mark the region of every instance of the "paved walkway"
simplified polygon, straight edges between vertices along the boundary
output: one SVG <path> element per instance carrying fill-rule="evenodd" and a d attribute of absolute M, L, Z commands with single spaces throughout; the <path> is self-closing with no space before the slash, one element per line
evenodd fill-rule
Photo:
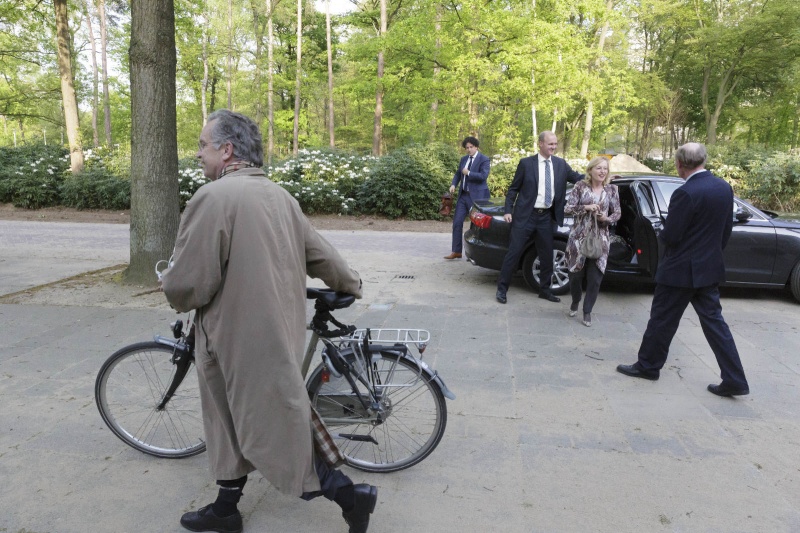
<path fill-rule="evenodd" d="M 381 475 L 348 470 L 353 479 L 379 485 L 379 500 L 370 533 L 460 532 L 793 532 L 800 531 L 800 389 L 800 306 L 784 293 L 726 290 L 722 306 L 743 357 L 752 393 L 739 399 L 722 399 L 705 392 L 705 385 L 719 380 L 716 364 L 691 310 L 685 315 L 661 378 L 657 383 L 627 378 L 614 372 L 615 364 L 632 362 L 646 322 L 651 297 L 649 291 L 612 287 L 601 292 L 591 329 L 564 315 L 568 305 L 541 301 L 516 278 L 505 307 L 493 302 L 496 273 L 439 258 L 450 242 L 447 234 L 424 236 L 385 233 L 354 237 L 347 232 L 328 233 L 364 278 L 365 298 L 338 316 L 364 325 L 421 326 L 431 331 L 432 342 L 424 358 L 442 374 L 458 399 L 448 403 L 448 427 L 440 447 L 422 463 L 406 471 Z M 217 491 L 203 455 L 185 460 L 154 459 L 128 448 L 103 425 L 92 399 L 95 374 L 106 357 L 119 347 L 165 332 L 174 315 L 166 306 L 156 309 L 0 305 L 0 532 L 180 532 L 179 514 L 213 500 Z M 277 493 L 257 474 L 252 474 L 241 505 L 247 532 L 346 532 L 337 506 L 322 499 L 309 503 Z M 52 245 L 36 252 L 43 263 L 64 263 L 72 252 Z M 2 225 L 1 251 L 11 238 Z M 4 286 L 25 284 L 10 274 Z"/>

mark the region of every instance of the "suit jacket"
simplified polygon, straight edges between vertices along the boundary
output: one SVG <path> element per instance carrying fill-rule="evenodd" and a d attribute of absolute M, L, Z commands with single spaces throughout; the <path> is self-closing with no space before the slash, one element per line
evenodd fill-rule
<path fill-rule="evenodd" d="M 664 247 L 664 253 L 659 263 L 656 275 L 656 282 L 665 285 L 690 288 L 706 287 L 725 281 L 725 270 L 723 252 L 732 231 L 733 207 L 733 191 L 728 183 L 705 170 L 694 175 L 672 194 L 667 218 L 659 237 Z"/>
<path fill-rule="evenodd" d="M 506 196 L 505 209 L 506 214 L 512 213 L 515 220 L 524 221 L 532 214 L 538 193 L 539 181 L 539 153 L 533 156 L 521 159 L 519 163 L 513 179 Z M 566 182 L 575 183 L 582 179 L 584 175 L 572 170 L 565 160 L 555 156 L 551 156 L 553 176 L 553 186 L 552 213 L 553 217 L 559 225 L 563 225 L 564 209 L 566 198 Z"/>
<path fill-rule="evenodd" d="M 477 153 L 470 168 L 470 174 L 466 177 L 468 190 L 470 195 L 473 199 L 486 199 L 490 197 L 490 192 L 487 183 L 488 176 L 490 171 L 490 159 L 479 151 Z M 461 158 L 458 169 L 453 178 L 451 185 L 457 187 L 460 195 L 462 184 L 462 170 L 468 164 L 469 156 L 466 155 Z"/>

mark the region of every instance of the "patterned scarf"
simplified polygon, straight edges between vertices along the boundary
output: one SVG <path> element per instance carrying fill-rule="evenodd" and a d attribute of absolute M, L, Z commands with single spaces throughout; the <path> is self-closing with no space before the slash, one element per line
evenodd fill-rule
<path fill-rule="evenodd" d="M 232 162 L 225 167 L 220 174 L 217 179 L 221 179 L 223 177 L 228 174 L 244 168 L 257 168 L 257 165 L 251 162 L 247 161 L 238 160 Z"/>

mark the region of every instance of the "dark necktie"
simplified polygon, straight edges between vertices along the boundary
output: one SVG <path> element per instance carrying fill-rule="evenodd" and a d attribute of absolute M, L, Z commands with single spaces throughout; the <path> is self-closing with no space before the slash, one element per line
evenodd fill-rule
<path fill-rule="evenodd" d="M 550 163 L 549 159 L 544 161 L 545 167 L 545 193 L 544 200 L 546 209 L 550 207 L 552 202 L 551 175 Z"/>
<path fill-rule="evenodd" d="M 468 187 L 466 178 L 467 178 L 466 174 L 463 179 L 463 185 L 462 189 L 465 191 L 468 191 Z M 466 168 L 467 168 L 468 172 L 471 169 L 471 165 L 473 161 L 473 156 L 469 156 L 469 160 Z"/>

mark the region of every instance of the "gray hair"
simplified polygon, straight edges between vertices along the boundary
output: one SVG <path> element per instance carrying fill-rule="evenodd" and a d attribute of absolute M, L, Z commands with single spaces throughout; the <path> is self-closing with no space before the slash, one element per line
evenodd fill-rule
<path fill-rule="evenodd" d="M 699 143 L 688 143 L 679 147 L 675 153 L 675 161 L 683 167 L 687 169 L 694 169 L 705 165 L 707 157 L 707 152 L 705 146 Z"/>
<path fill-rule="evenodd" d="M 217 150 L 222 144 L 229 142 L 232 144 L 234 158 L 250 162 L 259 167 L 263 166 L 263 150 L 261 133 L 256 123 L 246 116 L 226 109 L 222 109 L 212 112 L 208 117 L 208 123 L 214 122 L 211 134 L 211 142 Z"/>

